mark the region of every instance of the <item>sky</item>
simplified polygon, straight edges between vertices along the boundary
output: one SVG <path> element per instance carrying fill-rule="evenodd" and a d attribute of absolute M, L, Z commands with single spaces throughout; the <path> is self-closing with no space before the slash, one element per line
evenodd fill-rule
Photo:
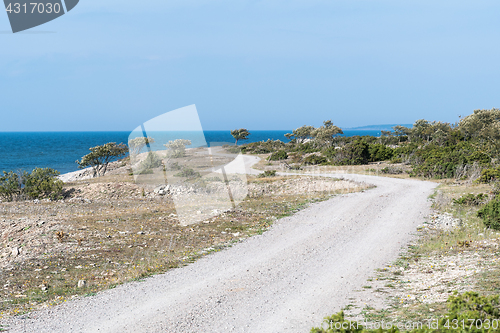
<path fill-rule="evenodd" d="M 244 127 L 255 130 L 289 130 L 306 124 L 318 126 L 327 118 L 343 128 L 379 124 L 407 124 L 421 118 L 454 123 L 474 110 L 499 107 L 500 43 L 499 1 L 448 1 L 268 0 L 264 1 L 214 0 L 151 0 L 146 2 L 109 0 L 105 1 L 82 0 L 72 11 L 53 21 L 24 32 L 12 34 L 6 13 L 0 15 L 0 131 L 131 131 L 145 122 L 166 112 L 195 104 L 204 130 L 224 130 Z"/>

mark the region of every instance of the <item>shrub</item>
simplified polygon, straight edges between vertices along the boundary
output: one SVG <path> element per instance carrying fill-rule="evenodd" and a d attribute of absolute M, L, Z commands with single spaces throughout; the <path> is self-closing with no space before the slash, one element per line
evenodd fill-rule
<path fill-rule="evenodd" d="M 481 175 L 477 181 L 481 183 L 488 183 L 492 181 L 499 180 L 500 178 L 500 169 L 494 169 L 488 168 L 490 169 L 484 169 L 481 171 Z"/>
<path fill-rule="evenodd" d="M 257 176 L 259 178 L 272 177 L 276 176 L 276 170 L 267 170 Z"/>
<path fill-rule="evenodd" d="M 483 193 L 480 193 L 476 195 L 469 193 L 465 195 L 453 200 L 454 203 L 460 205 L 473 206 L 477 206 L 482 204 L 488 199 L 488 195 Z"/>
<path fill-rule="evenodd" d="M 44 198 L 50 198 L 54 200 L 62 197 L 62 192 L 63 182 L 56 178 L 60 173 L 54 169 L 48 168 L 36 168 L 30 173 L 25 172 L 22 177 L 22 182 L 24 186 L 23 192 L 31 199 Z"/>
<path fill-rule="evenodd" d="M 177 139 L 173 141 L 170 141 L 166 144 L 164 144 L 168 151 L 168 156 L 172 158 L 177 158 L 184 157 L 185 155 L 186 146 L 190 145 L 193 143 L 189 140 L 185 139 Z"/>
<path fill-rule="evenodd" d="M 267 141 L 254 142 L 241 146 L 241 151 L 244 153 L 261 154 L 265 154 L 275 152 L 278 150 L 285 148 L 286 144 L 279 140 L 272 140 L 268 139 Z"/>
<path fill-rule="evenodd" d="M 139 168 L 139 170 L 145 171 L 153 169 L 162 166 L 162 161 L 158 154 L 154 152 L 149 152 L 146 157 L 146 159 L 141 162 Z"/>
<path fill-rule="evenodd" d="M 200 173 L 199 173 L 194 170 L 190 168 L 183 168 L 179 173 L 175 174 L 175 176 L 180 177 L 184 177 L 190 179 L 198 178 L 201 177 Z"/>
<path fill-rule="evenodd" d="M 359 165 L 368 163 L 370 156 L 369 147 L 367 143 L 362 139 L 358 139 L 348 144 L 337 154 L 335 163 L 341 165 Z"/>
<path fill-rule="evenodd" d="M 500 198 L 498 197 L 489 202 L 477 212 L 478 217 L 482 218 L 484 224 L 488 227 L 496 230 L 500 230 Z"/>
<path fill-rule="evenodd" d="M 469 292 L 459 295 L 455 292 L 447 301 L 448 312 L 439 321 L 437 330 L 425 325 L 420 328 L 414 329 L 406 332 L 417 333 L 446 332 L 498 332 L 498 325 L 492 325 L 492 322 L 497 321 L 500 315 L 499 310 L 499 295 L 486 296 L 482 296 L 475 292 Z M 366 329 L 355 321 L 346 320 L 342 311 L 329 317 L 325 317 L 322 327 L 311 329 L 310 333 L 331 333 L 335 332 L 356 333 L 361 333 L 390 332 L 395 333 L 400 331 L 395 324 L 391 329 Z M 471 325 L 470 318 L 475 320 Z M 454 323 L 459 323 L 457 328 Z M 486 323 L 489 323 L 488 328 Z"/>
<path fill-rule="evenodd" d="M 280 150 L 275 152 L 270 155 L 269 160 L 272 161 L 284 160 L 288 158 L 288 156 L 287 152 L 283 150 Z"/>
<path fill-rule="evenodd" d="M 334 147 L 328 147 L 322 151 L 322 155 L 326 157 L 331 160 L 335 157 L 339 149 L 337 149 Z"/>
<path fill-rule="evenodd" d="M 395 167 L 391 166 L 383 168 L 380 171 L 385 174 L 402 174 L 403 172 L 404 171 L 400 168 Z"/>
<path fill-rule="evenodd" d="M 21 193 L 21 180 L 18 174 L 12 171 L 9 172 L 3 171 L 3 175 L 0 179 L 0 197 L 7 201 L 12 201 L 17 196 Z"/>
<path fill-rule="evenodd" d="M 307 156 L 304 160 L 304 164 L 307 165 L 315 165 L 328 163 L 328 161 L 326 157 L 312 154 L 314 155 L 312 155 Z"/>
<path fill-rule="evenodd" d="M 370 157 L 369 156 L 370 161 L 374 162 L 377 161 L 383 161 L 390 160 L 393 156 L 393 149 L 382 144 L 371 144 L 368 149 Z"/>

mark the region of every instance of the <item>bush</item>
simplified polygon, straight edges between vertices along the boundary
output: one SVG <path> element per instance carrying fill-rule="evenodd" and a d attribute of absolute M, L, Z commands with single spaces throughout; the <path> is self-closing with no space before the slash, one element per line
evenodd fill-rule
<path fill-rule="evenodd" d="M 328 163 L 328 161 L 326 157 L 312 154 L 314 155 L 310 155 L 305 158 L 303 163 L 306 165 L 313 165 L 324 164 Z"/>
<path fill-rule="evenodd" d="M 465 195 L 453 200 L 454 203 L 460 205 L 473 206 L 477 206 L 482 204 L 488 199 L 488 195 L 483 193 L 480 193 L 476 195 L 469 193 Z"/>
<path fill-rule="evenodd" d="M 18 174 L 12 171 L 9 172 L 3 171 L 3 175 L 0 179 L 0 197 L 7 201 L 12 201 L 17 196 L 21 193 L 21 180 Z"/>
<path fill-rule="evenodd" d="M 267 170 L 257 176 L 259 178 L 272 177 L 276 176 L 276 170 Z"/>
<path fill-rule="evenodd" d="M 22 177 L 22 182 L 24 186 L 23 191 L 30 199 L 46 198 L 50 198 L 54 200 L 62 198 L 62 192 L 63 182 L 56 178 L 60 173 L 54 169 L 48 168 L 36 168 L 30 173 L 25 172 Z"/>
<path fill-rule="evenodd" d="M 285 148 L 285 143 L 279 140 L 272 140 L 268 139 L 267 141 L 263 141 L 250 143 L 241 146 L 241 151 L 244 153 L 261 154 L 265 154 L 275 152 L 278 150 Z"/>
<path fill-rule="evenodd" d="M 288 156 L 287 152 L 283 150 L 280 150 L 275 152 L 270 155 L 269 160 L 272 161 L 286 160 L 288 157 Z"/>
<path fill-rule="evenodd" d="M 481 175 L 477 181 L 481 183 L 488 183 L 492 181 L 499 180 L 500 178 L 500 169 L 493 169 L 489 168 L 491 169 L 484 169 L 481 171 Z"/>
<path fill-rule="evenodd" d="M 488 227 L 496 230 L 500 230 L 500 198 L 498 197 L 489 202 L 477 212 L 478 217 L 482 218 L 484 224 Z"/>
<path fill-rule="evenodd" d="M 402 174 L 403 172 L 404 171 L 400 168 L 395 167 L 391 166 L 383 168 L 380 171 L 385 174 Z"/>
<path fill-rule="evenodd" d="M 335 163 L 341 165 L 359 165 L 368 163 L 370 157 L 369 146 L 363 139 L 358 139 L 348 144 L 337 154 Z"/>
<path fill-rule="evenodd" d="M 393 149 L 382 144 L 371 144 L 368 149 L 370 157 L 369 160 L 373 162 L 378 161 L 383 161 L 390 160 L 393 156 Z"/>
<path fill-rule="evenodd" d="M 491 325 L 500 318 L 499 309 L 499 295 L 485 296 L 481 296 L 475 292 L 469 292 L 459 295 L 455 292 L 447 301 L 448 312 L 439 320 L 438 331 L 423 324 L 422 328 L 414 329 L 406 332 L 417 333 L 446 332 L 498 332 L 498 325 Z M 321 328 L 315 328 L 311 329 L 310 333 L 331 333 L 335 332 L 356 333 L 361 333 L 390 332 L 395 333 L 400 331 L 395 324 L 391 329 L 366 329 L 361 325 L 354 321 L 345 320 L 343 311 L 328 317 L 326 317 Z M 454 323 L 459 323 L 457 330 Z M 469 319 L 476 320 L 472 324 Z M 491 324 L 486 329 L 486 323 Z M 464 323 L 464 329 L 462 329 L 462 323 Z"/>
<path fill-rule="evenodd" d="M 152 169 L 157 168 L 162 166 L 162 161 L 158 154 L 154 152 L 149 152 L 146 157 L 146 159 L 141 162 L 138 168 L 139 172 L 139 174 L 143 174 L 152 173 Z"/>
<path fill-rule="evenodd" d="M 175 174 L 175 176 L 180 177 L 184 177 L 190 179 L 192 179 L 201 177 L 200 173 L 197 172 L 190 168 L 183 168 L 179 173 Z"/>
<path fill-rule="evenodd" d="M 334 147 L 328 147 L 322 151 L 322 155 L 326 157 L 330 160 L 331 160 L 336 156 L 339 149 L 337 149 Z"/>

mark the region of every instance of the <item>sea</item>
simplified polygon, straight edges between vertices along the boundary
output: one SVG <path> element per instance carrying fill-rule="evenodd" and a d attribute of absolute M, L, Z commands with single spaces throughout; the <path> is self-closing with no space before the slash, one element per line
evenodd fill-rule
<path fill-rule="evenodd" d="M 104 144 L 109 142 L 124 143 L 128 142 L 131 132 L 124 132 L 117 131 L 113 132 L 0 132 L 0 172 L 4 171 L 29 172 L 37 167 L 44 168 L 49 167 L 57 170 L 62 174 L 78 170 L 77 160 L 89 153 L 89 148 Z M 148 133 L 148 136 L 155 138 L 155 143 L 150 147 L 154 150 L 166 149 L 162 145 L 170 140 L 182 138 L 192 140 L 192 145 L 186 147 L 215 146 L 226 144 L 234 145 L 234 139 L 231 135 L 229 130 L 225 131 L 206 131 L 198 133 L 175 132 L 163 133 Z M 250 134 L 247 140 L 238 141 L 238 145 L 252 142 L 265 141 L 269 139 L 289 142 L 284 135 L 292 132 L 288 130 L 276 130 L 272 131 L 256 130 L 249 130 Z M 367 135 L 380 136 L 381 132 L 377 130 L 349 130 L 344 130 L 344 136 Z"/>

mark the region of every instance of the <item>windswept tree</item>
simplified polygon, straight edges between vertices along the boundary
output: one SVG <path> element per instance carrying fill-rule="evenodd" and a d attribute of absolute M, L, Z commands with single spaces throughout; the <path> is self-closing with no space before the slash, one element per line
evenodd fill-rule
<path fill-rule="evenodd" d="M 475 139 L 481 144 L 496 152 L 500 152 L 500 109 L 494 109 L 488 110 L 474 110 L 474 113 L 462 119 L 458 124 L 458 128 L 467 139 Z"/>
<path fill-rule="evenodd" d="M 91 167 L 93 170 L 93 177 L 100 176 L 104 175 L 107 170 L 108 164 L 115 159 L 125 156 L 128 151 L 128 147 L 124 143 L 117 144 L 112 142 L 103 145 L 90 148 L 88 149 L 92 152 L 84 156 L 83 156 L 81 161 L 76 161 L 80 169 Z"/>
<path fill-rule="evenodd" d="M 167 157 L 172 158 L 177 158 L 184 157 L 186 148 L 187 145 L 191 145 L 191 141 L 186 139 L 177 139 L 173 141 L 169 141 L 167 144 L 163 145 L 167 148 Z"/>
<path fill-rule="evenodd" d="M 155 141 L 153 138 L 149 137 L 136 137 L 138 138 L 130 139 L 128 143 L 130 155 L 135 155 L 139 154 L 142 149 L 147 145 L 154 143 Z"/>
<path fill-rule="evenodd" d="M 401 138 L 406 136 L 407 137 L 409 136 L 411 132 L 411 128 L 406 127 L 401 125 L 397 125 L 393 127 L 394 133 L 394 135 L 398 137 L 398 141 L 401 142 Z"/>
<path fill-rule="evenodd" d="M 343 134 L 343 131 L 338 127 L 334 125 L 331 120 L 323 121 L 323 126 L 315 129 L 311 134 L 320 145 L 326 145 L 333 146 L 334 140 L 335 137 L 340 134 Z"/>
<path fill-rule="evenodd" d="M 247 129 L 242 128 L 240 129 L 231 130 L 230 134 L 234 137 L 235 141 L 235 145 L 237 145 L 238 141 L 241 140 L 247 140 L 250 133 Z"/>
<path fill-rule="evenodd" d="M 288 133 L 284 136 L 290 140 L 294 140 L 298 144 L 304 143 L 305 140 L 314 138 L 312 134 L 315 129 L 313 126 L 309 126 L 305 125 L 303 126 L 293 130 L 292 133 Z"/>

